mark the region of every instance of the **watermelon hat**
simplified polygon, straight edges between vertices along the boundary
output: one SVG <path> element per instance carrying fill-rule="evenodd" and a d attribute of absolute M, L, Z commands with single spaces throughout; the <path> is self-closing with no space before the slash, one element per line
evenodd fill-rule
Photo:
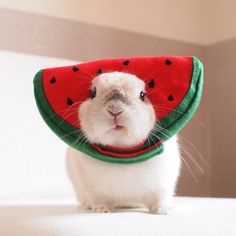
<path fill-rule="evenodd" d="M 36 102 L 41 115 L 49 127 L 65 142 L 72 147 L 93 157 L 103 161 L 118 163 L 134 163 L 146 160 L 158 155 L 164 151 L 163 142 L 167 140 L 183 128 L 193 115 L 200 101 L 203 84 L 203 67 L 201 62 L 195 57 L 159 56 L 161 57 L 148 57 L 107 59 L 83 63 L 75 65 L 40 70 L 35 76 L 34 81 L 34 89 Z M 92 79 L 101 73 L 112 72 L 116 71 L 133 74 L 144 81 L 146 85 L 146 95 L 154 106 L 157 118 L 157 125 L 162 129 L 153 131 L 150 138 L 151 142 L 147 142 L 137 147 L 126 149 L 121 149 L 89 143 L 83 140 L 83 133 L 80 127 L 80 122 L 78 116 L 78 111 L 81 101 L 89 100 L 91 92 L 90 89 Z M 163 104 L 162 109 L 158 110 L 158 104 Z"/>

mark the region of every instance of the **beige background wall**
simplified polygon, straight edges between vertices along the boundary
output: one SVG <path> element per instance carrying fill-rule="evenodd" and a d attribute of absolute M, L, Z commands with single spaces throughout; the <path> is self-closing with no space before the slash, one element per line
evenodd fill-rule
<path fill-rule="evenodd" d="M 224 196 L 236 197 L 236 144 L 235 146 L 236 138 L 236 107 L 235 103 L 236 99 L 235 95 L 236 93 L 236 38 L 231 40 L 222 42 L 208 47 L 206 50 L 206 60 L 207 64 L 206 77 L 210 79 L 207 82 L 207 87 L 209 88 L 210 96 L 208 96 L 208 100 L 209 104 L 208 109 L 210 125 L 211 139 L 211 194 L 214 196 Z"/>
<path fill-rule="evenodd" d="M 199 169 L 186 152 L 182 152 L 198 181 L 198 183 L 194 180 L 186 166 L 184 166 L 178 189 L 178 193 L 182 195 L 221 196 L 236 196 L 235 180 L 236 176 L 234 169 L 235 159 L 233 142 L 235 138 L 236 128 L 233 124 L 233 119 L 235 115 L 233 107 L 235 101 L 233 88 L 236 88 L 234 73 L 236 69 L 234 65 L 235 49 L 235 41 L 224 42 L 206 46 L 209 42 L 203 39 L 211 39 L 203 33 L 207 31 L 213 35 L 215 31 L 212 27 L 205 31 L 187 19 L 192 19 L 186 12 L 182 12 L 183 19 L 179 11 L 177 15 L 170 15 L 166 23 L 163 17 L 158 18 L 159 14 L 155 19 L 163 25 L 151 35 L 146 34 L 147 19 L 141 15 L 145 25 L 139 25 L 142 33 L 126 31 L 130 28 L 135 31 L 129 21 L 126 25 L 122 22 L 124 30 L 114 29 L 122 26 L 117 24 L 112 28 L 114 21 L 108 21 L 104 19 L 111 17 L 100 5 L 100 14 L 104 12 L 103 23 L 99 19 L 95 22 L 101 24 L 110 24 L 108 28 L 92 24 L 83 23 L 73 20 L 67 20 L 65 15 L 58 18 L 14 11 L 0 8 L 0 30 L 1 34 L 0 41 L 0 49 L 66 58 L 77 60 L 90 60 L 107 57 L 151 55 L 171 54 L 180 55 L 194 55 L 198 57 L 204 62 L 206 74 L 204 92 L 200 108 L 195 116 L 181 134 L 188 140 L 182 139 L 183 145 L 204 169 L 204 175 L 200 175 Z M 24 8 L 32 11 L 36 9 L 33 5 L 25 5 L 23 0 L 21 6 L 15 5 L 14 8 Z M 212 15 L 204 20 L 209 19 L 209 23 L 197 22 L 201 25 L 213 24 Z M 234 33 L 226 30 L 222 37 L 233 37 Z M 45 3 L 41 5 L 36 1 L 37 12 L 42 11 Z M 188 1 L 195 10 L 199 7 L 195 1 Z M 62 11 L 63 1 L 59 1 L 58 14 Z M 169 28 L 167 35 L 166 25 L 171 25 L 173 21 L 175 29 Z M 201 20 L 205 15 L 200 13 L 194 20 Z M 5 7 L 13 1 L 0 1 Z M 91 11 L 98 17 L 97 8 Z M 54 9 L 53 1 L 46 1 L 51 3 L 50 8 Z M 199 36 L 201 30 L 201 38 L 195 37 L 196 31 Z M 222 121 L 226 122 L 226 130 L 222 124 Z M 44 14 L 54 14 L 45 10 Z M 83 19 L 89 21 L 85 13 Z M 216 42 L 224 38 L 216 37 Z M 129 5 L 129 12 L 134 8 Z M 224 21 L 228 22 L 229 18 L 225 17 Z M 163 37 L 156 37 L 159 33 Z M 189 142 L 195 145 L 194 149 Z M 124 16 L 121 10 L 120 16 Z M 228 133 L 231 141 L 228 141 Z M 216 7 L 215 12 L 220 10 Z M 74 14 L 72 9 L 71 18 Z M 78 11 L 81 11 L 76 4 Z M 200 157 L 196 149 L 200 152 Z M 224 84 L 225 88 L 221 89 Z"/>
<path fill-rule="evenodd" d="M 167 38 L 190 42 L 201 42 L 202 40 L 201 27 L 205 25 L 202 18 L 199 18 L 199 10 L 201 15 L 203 10 L 197 0 L 172 0 L 168 1 L 162 0 L 129 0 L 125 1 L 107 0 L 39 0 L 23 0 L 19 1 L 15 0 L 0 0 L 0 6 L 52 16 L 78 21 L 96 24 L 130 31 L 143 33 Z"/>
<path fill-rule="evenodd" d="M 152 35 L 169 39 L 176 40 L 204 45 L 208 45 L 217 42 L 230 38 L 236 37 L 236 16 L 235 12 L 236 6 L 236 1 L 232 0 L 177 0 L 128 0 L 124 1 L 108 0 L 20 0 L 0 0 L 0 7 L 4 7 L 51 16 L 78 21 L 101 25 L 104 26 Z"/>

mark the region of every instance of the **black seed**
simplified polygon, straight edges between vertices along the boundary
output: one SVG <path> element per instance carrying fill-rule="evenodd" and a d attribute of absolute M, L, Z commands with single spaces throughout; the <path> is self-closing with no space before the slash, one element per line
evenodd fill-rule
<path fill-rule="evenodd" d="M 148 84 L 149 88 L 153 88 L 155 85 L 155 84 L 154 80 L 151 80 Z"/>
<path fill-rule="evenodd" d="M 98 75 L 102 74 L 103 73 L 102 69 L 98 69 L 97 74 Z"/>
<path fill-rule="evenodd" d="M 127 60 L 123 62 L 123 65 L 128 65 L 129 64 L 129 60 Z"/>
<path fill-rule="evenodd" d="M 67 98 L 67 105 L 71 106 L 73 103 L 73 101 L 69 98 Z"/>
<path fill-rule="evenodd" d="M 175 98 L 171 95 L 169 95 L 168 98 L 169 101 L 173 101 L 174 99 Z"/>
<path fill-rule="evenodd" d="M 166 65 L 171 65 L 171 62 L 168 58 L 165 62 Z"/>
<path fill-rule="evenodd" d="M 51 84 L 52 82 L 52 84 L 56 82 L 56 78 L 54 77 L 52 77 L 50 81 Z"/>
<path fill-rule="evenodd" d="M 79 68 L 75 66 L 73 68 L 74 73 L 75 72 L 79 71 Z"/>

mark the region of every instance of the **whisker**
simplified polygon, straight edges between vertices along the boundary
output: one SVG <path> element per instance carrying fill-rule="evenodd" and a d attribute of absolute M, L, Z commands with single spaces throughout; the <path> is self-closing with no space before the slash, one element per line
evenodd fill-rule
<path fill-rule="evenodd" d="M 72 146 L 76 145 L 77 146 L 78 146 L 85 143 L 87 138 L 84 133 L 81 132 L 80 136 L 72 143 Z M 83 148 L 83 147 L 82 145 L 81 148 L 81 152 Z"/>
<path fill-rule="evenodd" d="M 182 135 L 178 134 L 180 135 L 178 135 L 180 139 L 182 139 L 181 141 L 183 142 L 183 140 L 187 142 L 193 149 L 197 154 L 199 158 L 203 163 L 205 165 L 207 165 L 208 164 L 204 158 L 203 157 L 203 156 L 194 144 Z M 186 147 L 183 143 L 181 145 L 184 145 Z"/>
<path fill-rule="evenodd" d="M 72 106 L 78 105 L 78 104 L 83 102 L 84 101 L 79 101 L 75 103 L 71 106 L 65 109 L 57 111 L 57 114 L 55 111 L 54 114 L 51 115 L 46 118 L 47 119 L 49 119 L 53 117 L 54 116 L 58 115 L 58 114 L 63 117 L 63 115 L 71 109 L 75 109 L 77 108 Z M 60 114 L 61 113 L 63 114 Z"/>
<path fill-rule="evenodd" d="M 71 135 L 71 134 L 78 133 L 80 132 L 77 130 L 76 131 L 70 132 L 65 135 L 61 136 L 61 138 L 64 138 Z"/>
<path fill-rule="evenodd" d="M 150 135 L 149 137 L 153 142 L 155 147 L 158 147 L 158 145 L 155 141 Z M 152 134 L 151 131 L 150 134 Z"/>
<path fill-rule="evenodd" d="M 149 136 L 148 134 L 147 139 L 149 147 L 151 146 Z"/>
<path fill-rule="evenodd" d="M 189 157 L 190 161 L 194 164 L 201 175 L 204 174 L 204 170 L 203 168 L 194 157 L 187 149 L 187 148 L 184 144 L 180 144 L 179 142 L 179 146 L 181 150 L 185 152 L 185 154 Z M 155 124 L 154 126 L 154 130 L 159 132 L 164 135 L 168 138 L 170 137 L 164 133 L 169 131 L 168 130 L 163 128 L 163 127 L 157 125 L 159 124 Z M 196 152 L 199 156 L 201 159 L 200 158 L 201 162 L 203 159 L 200 153 L 197 149 L 193 144 L 191 144 Z M 161 130 L 159 129 L 163 129 L 163 133 Z M 204 162 L 205 164 L 205 161 Z"/>
<path fill-rule="evenodd" d="M 146 80 L 147 80 L 154 74 L 159 72 L 167 66 L 163 66 L 153 71 L 143 78 Z"/>
<path fill-rule="evenodd" d="M 208 163 L 206 162 L 201 154 L 195 146 L 187 139 L 182 135 L 180 134 L 178 134 L 178 137 L 181 139 L 185 140 L 193 149 L 197 154 L 197 155 L 202 163 L 205 165 Z M 163 128 L 164 127 L 159 126 L 159 128 L 164 130 L 165 131 L 161 133 L 165 134 L 163 133 L 166 132 L 167 132 L 169 131 Z M 180 146 L 181 146 L 181 145 L 185 147 L 185 150 L 187 150 L 187 146 L 183 143 L 180 144 L 179 142 Z M 158 129 L 159 132 L 161 132 L 160 130 Z M 188 153 L 190 154 L 189 151 Z"/>
<path fill-rule="evenodd" d="M 190 152 L 186 150 L 183 146 L 180 145 L 181 150 L 182 150 L 186 153 L 190 160 L 194 163 L 198 170 L 201 174 L 204 174 L 204 170 L 201 166 L 195 159 L 191 154 Z"/>
<path fill-rule="evenodd" d="M 87 73 L 88 76 L 89 74 L 90 78 L 95 78 L 96 76 L 97 75 L 93 75 L 88 72 L 88 71 L 83 68 L 81 71 Z"/>
<path fill-rule="evenodd" d="M 159 129 L 157 130 L 156 131 L 163 135 L 168 139 L 171 137 L 172 136 L 170 136 L 163 132 Z M 155 130 L 155 129 L 154 128 L 154 130 Z"/>
<path fill-rule="evenodd" d="M 181 154 L 180 157 L 183 162 L 189 171 L 189 172 L 195 181 L 198 183 L 199 181 L 195 175 L 194 174 L 191 168 L 188 164 L 187 162 Z"/>
<path fill-rule="evenodd" d="M 73 112 L 72 112 L 66 116 L 64 117 L 63 118 L 59 124 L 60 125 L 64 122 L 65 122 L 66 119 L 73 115 L 78 113 L 77 110 Z"/>
<path fill-rule="evenodd" d="M 173 110 L 174 109 L 170 107 L 165 105 L 166 104 L 157 104 L 152 106 L 158 110 L 168 110 L 174 113 L 176 113 L 180 114 L 184 116 L 188 116 L 187 115 L 185 112 L 181 112 L 175 109 Z M 192 119 L 198 122 L 202 127 L 206 127 L 206 124 L 204 123 L 199 119 L 194 116 L 193 115 Z"/>

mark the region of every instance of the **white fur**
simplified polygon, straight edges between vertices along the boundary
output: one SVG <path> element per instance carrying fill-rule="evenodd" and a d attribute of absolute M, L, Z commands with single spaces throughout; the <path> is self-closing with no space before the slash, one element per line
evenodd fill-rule
<path fill-rule="evenodd" d="M 153 213 L 166 214 L 171 206 L 172 197 L 174 193 L 180 167 L 180 157 L 176 137 L 173 137 L 165 143 L 165 150 L 162 154 L 140 163 L 130 164 L 117 164 L 109 163 L 98 160 L 76 150 L 69 148 L 67 154 L 67 165 L 68 173 L 75 190 L 78 199 L 82 205 L 95 211 L 107 212 L 119 207 L 124 207 L 145 206 Z M 91 142 L 100 143 L 104 145 L 111 145 L 119 147 L 131 147 L 140 143 L 146 139 L 150 130 L 154 127 L 155 117 L 154 110 L 147 97 L 144 102 L 139 99 L 140 92 L 144 90 L 144 82 L 133 75 L 116 72 L 114 73 L 104 73 L 93 80 L 92 89 L 96 86 L 97 92 L 97 96 L 82 103 L 79 112 L 79 118 L 81 123 L 81 127 L 87 138 Z M 124 101 L 118 99 L 106 100 L 113 91 L 118 91 Z M 109 114 L 108 109 L 115 113 L 122 111 L 116 118 Z M 120 129 L 114 129 L 117 125 L 124 127 Z M 129 130 L 129 136 L 125 131 Z"/>

